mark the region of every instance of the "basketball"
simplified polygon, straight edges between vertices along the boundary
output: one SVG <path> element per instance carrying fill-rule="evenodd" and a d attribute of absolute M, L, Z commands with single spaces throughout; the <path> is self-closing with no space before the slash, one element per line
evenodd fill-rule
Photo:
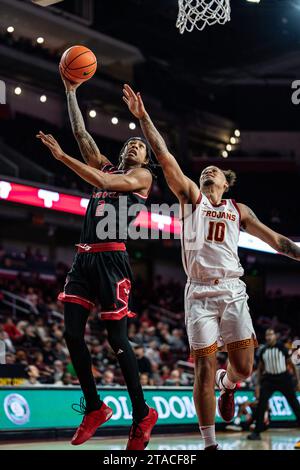
<path fill-rule="evenodd" d="M 96 57 L 92 51 L 88 48 L 84 46 L 80 45 L 75 45 L 66 50 L 63 54 L 61 58 L 59 67 L 62 73 L 66 78 L 72 82 L 78 83 L 82 83 L 88 80 L 93 76 L 96 71 L 97 67 L 97 61 Z"/>

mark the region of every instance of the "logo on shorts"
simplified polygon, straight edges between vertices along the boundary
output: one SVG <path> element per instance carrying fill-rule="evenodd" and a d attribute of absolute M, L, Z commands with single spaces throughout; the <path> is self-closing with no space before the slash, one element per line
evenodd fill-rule
<path fill-rule="evenodd" d="M 4 410 L 7 417 L 10 421 L 17 425 L 22 425 L 28 422 L 30 418 L 30 409 L 28 404 L 26 400 L 22 395 L 18 394 L 11 394 L 6 396 L 4 400 Z"/>

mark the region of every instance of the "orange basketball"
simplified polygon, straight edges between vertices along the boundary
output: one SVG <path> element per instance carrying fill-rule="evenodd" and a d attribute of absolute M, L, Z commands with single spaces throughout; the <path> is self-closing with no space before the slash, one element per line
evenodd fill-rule
<path fill-rule="evenodd" d="M 59 66 L 62 73 L 66 78 L 72 82 L 81 83 L 88 80 L 93 76 L 96 71 L 97 67 L 97 61 L 96 57 L 92 51 L 88 48 L 84 46 L 80 45 L 75 45 L 66 50 L 63 54 L 61 58 Z"/>

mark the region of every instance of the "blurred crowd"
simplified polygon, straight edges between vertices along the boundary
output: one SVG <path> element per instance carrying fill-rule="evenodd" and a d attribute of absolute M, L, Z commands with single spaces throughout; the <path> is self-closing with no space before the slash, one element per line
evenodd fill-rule
<path fill-rule="evenodd" d="M 25 385 L 38 386 L 43 384 L 61 386 L 79 385 L 64 339 L 63 304 L 55 299 L 61 287 L 65 274 L 63 268 L 57 281 L 50 284 L 38 279 L 25 279 L 20 276 L 12 282 L 10 279 L 0 278 L 0 340 L 4 340 L 6 347 L 6 364 L 17 364 L 23 366 L 27 377 Z M 184 325 L 183 294 L 183 286 L 172 280 L 164 281 L 161 276 L 156 276 L 151 287 L 141 279 L 136 279 L 134 295 L 137 317 L 128 321 L 128 335 L 138 360 L 141 382 L 144 386 L 185 386 L 193 384 L 193 364 L 190 355 Z M 125 384 L 115 356 L 108 343 L 106 332 L 99 318 L 99 305 L 92 310 L 86 328 L 86 340 L 92 357 L 93 373 L 98 386 L 118 386 Z M 289 350 L 297 337 L 290 325 L 279 320 L 277 316 L 259 316 L 254 316 L 256 329 L 261 341 L 266 328 L 274 327 Z M 10 296 L 16 295 L 26 302 L 27 312 L 12 307 Z M 218 367 L 226 368 L 227 354 L 218 352 Z M 255 371 L 252 377 L 240 386 L 255 387 Z M 292 305 L 300 310 L 300 297 Z M 271 302 L 276 294 L 269 297 Z"/>

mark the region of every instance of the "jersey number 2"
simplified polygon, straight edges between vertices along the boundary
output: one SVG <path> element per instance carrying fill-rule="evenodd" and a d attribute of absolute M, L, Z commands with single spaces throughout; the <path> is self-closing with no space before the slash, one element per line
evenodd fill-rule
<path fill-rule="evenodd" d="M 209 221 L 209 231 L 207 236 L 207 240 L 210 241 L 214 241 L 220 243 L 224 242 L 226 226 L 224 222 L 221 222 Z"/>

